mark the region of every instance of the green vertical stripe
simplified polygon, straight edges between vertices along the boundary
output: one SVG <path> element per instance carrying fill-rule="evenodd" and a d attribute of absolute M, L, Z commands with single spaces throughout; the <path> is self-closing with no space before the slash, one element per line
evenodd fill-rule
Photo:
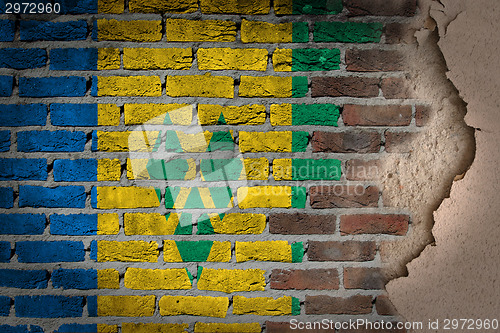
<path fill-rule="evenodd" d="M 191 285 L 192 285 L 194 279 L 193 275 L 189 272 L 187 268 L 185 268 L 187 274 L 189 279 L 190 279 Z"/>
<path fill-rule="evenodd" d="M 298 263 L 302 262 L 304 253 L 303 244 L 303 242 L 297 242 L 292 244 L 291 243 L 292 259 L 292 263 Z"/>
<path fill-rule="evenodd" d="M 301 71 L 327 71 L 336 70 L 340 69 L 340 49 L 292 49 L 292 72 Z"/>
<path fill-rule="evenodd" d="M 292 315 L 300 315 L 301 310 L 300 307 L 300 300 L 298 298 L 294 297 L 292 297 Z"/>
<path fill-rule="evenodd" d="M 306 188 L 304 187 L 293 186 L 291 187 L 292 193 L 291 204 L 292 208 L 305 208 L 307 194 L 306 193 Z"/>
<path fill-rule="evenodd" d="M 316 22 L 314 29 L 314 42 L 332 42 L 355 43 L 364 43 L 379 42 L 382 34 L 383 23 L 342 22 Z"/>
<path fill-rule="evenodd" d="M 295 43 L 307 43 L 309 40 L 309 30 L 308 23 L 306 22 L 293 22 L 292 25 L 292 42 Z"/>
<path fill-rule="evenodd" d="M 297 98 L 304 97 L 307 95 L 308 89 L 308 81 L 307 77 L 303 76 L 294 76 L 296 77 L 292 77 L 292 97 Z"/>
<path fill-rule="evenodd" d="M 293 14 L 311 14 L 315 15 L 336 14 L 340 13 L 343 9 L 342 0 L 293 0 Z"/>
<path fill-rule="evenodd" d="M 297 132 L 292 132 L 292 152 L 305 152 L 307 147 L 308 141 L 308 132 L 300 131 L 295 131 Z"/>
<path fill-rule="evenodd" d="M 332 104 L 292 104 L 292 125 L 310 125 L 333 126 L 338 126 L 338 120 L 340 116 L 340 107 L 336 105 Z"/>

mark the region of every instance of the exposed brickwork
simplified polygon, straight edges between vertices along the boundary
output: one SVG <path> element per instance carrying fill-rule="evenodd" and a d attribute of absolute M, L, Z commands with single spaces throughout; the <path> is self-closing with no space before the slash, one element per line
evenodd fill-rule
<path fill-rule="evenodd" d="M 393 4 L 386 1 L 226 0 L 84 0 L 63 2 L 58 16 L 9 15 L 0 20 L 0 153 L 0 293 L 0 316 L 30 328 L 0 327 L 4 331 L 61 332 L 294 332 L 287 320 L 269 320 L 270 316 L 327 316 L 336 322 L 347 317 L 395 320 L 397 315 L 386 296 L 380 296 L 385 283 L 379 258 L 385 259 L 381 244 L 388 238 L 404 239 L 410 228 L 410 213 L 381 204 L 384 194 L 379 179 L 387 154 L 411 152 L 414 136 L 430 123 L 430 104 L 415 98 L 408 57 L 415 40 L 409 18 L 417 12 L 415 0 Z M 300 332 L 325 332 L 311 327 Z"/>

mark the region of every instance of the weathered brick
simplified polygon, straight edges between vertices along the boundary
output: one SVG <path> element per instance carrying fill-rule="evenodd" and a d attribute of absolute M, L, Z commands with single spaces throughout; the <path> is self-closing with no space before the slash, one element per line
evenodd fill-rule
<path fill-rule="evenodd" d="M 144 208 L 159 207 L 160 201 L 159 191 L 151 187 L 126 187 L 104 186 L 102 187 L 93 187 L 91 193 L 91 203 L 93 208 L 100 209 L 131 208 Z"/>
<path fill-rule="evenodd" d="M 166 125 L 170 124 L 177 125 L 190 125 L 192 120 L 193 106 L 189 104 L 181 104 L 177 103 L 167 104 L 158 104 L 142 103 L 138 104 L 134 103 L 126 103 L 124 106 L 124 111 L 125 125 L 139 125 L 143 124 Z"/>
<path fill-rule="evenodd" d="M 161 81 L 159 76 L 127 76 L 129 77 L 121 76 L 94 76 L 92 80 L 92 89 L 91 94 L 96 97 L 101 96 L 145 96 L 150 97 L 161 96 L 162 92 Z"/>
<path fill-rule="evenodd" d="M 166 19 L 166 35 L 167 41 L 172 42 L 234 42 L 236 39 L 236 25 L 233 21 L 213 20 L 200 20 L 178 19 Z"/>
<path fill-rule="evenodd" d="M 359 181 L 376 180 L 381 176 L 382 172 L 380 160 L 369 160 L 354 159 L 346 161 L 346 171 L 345 175 L 347 180 Z"/>
<path fill-rule="evenodd" d="M 126 288 L 138 290 L 170 290 L 191 289 L 192 285 L 192 277 L 188 271 L 184 268 L 158 269 L 147 269 L 128 267 L 124 276 L 124 283 Z"/>
<path fill-rule="evenodd" d="M 143 241 L 125 241 L 121 242 L 117 241 L 109 241 L 101 240 L 99 241 L 92 241 L 91 248 L 90 258 L 98 262 L 109 262 L 113 261 L 122 262 L 157 262 L 159 253 L 158 250 L 158 243 L 154 241 L 149 242 Z"/>
<path fill-rule="evenodd" d="M 197 283 L 197 288 L 200 290 L 204 290 L 219 291 L 227 293 L 250 291 L 264 291 L 265 286 L 266 284 L 264 275 L 266 271 L 258 269 L 249 269 L 245 270 L 235 269 L 213 269 L 205 268 L 198 266 Z"/>
<path fill-rule="evenodd" d="M 87 304 L 89 315 L 89 317 L 102 317 L 106 316 L 129 317 L 149 317 L 153 316 L 156 306 L 156 299 L 154 295 L 142 296 L 91 296 L 87 297 Z"/>
<path fill-rule="evenodd" d="M 355 234 L 384 234 L 399 235 L 401 236 L 406 234 L 408 230 L 410 220 L 408 215 L 384 214 L 361 214 L 357 215 L 345 215 L 341 216 L 340 231 L 342 235 Z"/>
<path fill-rule="evenodd" d="M 46 220 L 44 214 L 0 214 L 0 234 L 21 235 L 40 235 L 44 233 Z"/>
<path fill-rule="evenodd" d="M 273 176 L 275 180 L 340 180 L 341 174 L 341 163 L 339 160 L 331 159 L 321 159 L 317 160 L 313 159 L 273 159 Z"/>
<path fill-rule="evenodd" d="M 317 15 L 326 14 L 337 14 L 342 12 L 343 7 L 342 0 L 323 1 L 297 0 L 273 0 L 274 6 L 274 10 L 276 15 L 303 14 Z"/>
<path fill-rule="evenodd" d="M 272 234 L 334 234 L 336 225 L 336 216 L 331 214 L 325 215 L 316 215 L 301 213 L 288 214 L 286 213 L 276 213 L 269 216 L 269 232 Z"/>
<path fill-rule="evenodd" d="M 10 150 L 10 143 L 11 132 L 7 130 L 5 131 L 0 131 L 0 152 L 6 152 Z"/>
<path fill-rule="evenodd" d="M 173 97 L 204 97 L 227 98 L 234 98 L 234 79 L 228 76 L 213 76 L 209 73 L 203 75 L 181 76 L 167 76 L 166 83 L 166 95 Z"/>
<path fill-rule="evenodd" d="M 117 234 L 119 230 L 119 223 L 118 214 L 112 213 L 107 214 L 76 214 L 62 215 L 54 214 L 50 215 L 50 233 L 54 235 L 92 235 L 113 234 Z"/>
<path fill-rule="evenodd" d="M 198 11 L 198 0 L 171 0 L 167 1 L 155 0 L 131 0 L 129 3 L 129 8 L 130 12 L 135 13 L 190 13 Z"/>
<path fill-rule="evenodd" d="M 305 43 L 309 41 L 309 33 L 308 24 L 305 22 L 294 22 L 273 24 L 271 23 L 256 21 L 252 21 L 243 19 L 241 27 L 241 41 L 244 43 Z"/>
<path fill-rule="evenodd" d="M 125 235 L 162 235 L 185 234 L 192 234 L 192 217 L 190 213 L 168 213 L 165 215 L 158 213 L 124 213 L 124 229 Z"/>
<path fill-rule="evenodd" d="M 229 262 L 231 258 L 231 242 L 227 241 L 223 242 L 219 241 L 210 241 L 206 240 L 196 241 L 181 241 L 165 240 L 164 243 L 163 257 L 165 262 Z"/>
<path fill-rule="evenodd" d="M 162 36 L 162 20 L 156 20 L 149 21 L 143 20 L 121 21 L 114 19 L 110 20 L 106 19 L 99 19 L 94 22 L 92 37 L 95 41 L 119 41 L 142 42 L 156 42 L 161 40 Z"/>
<path fill-rule="evenodd" d="M 124 0 L 108 0 L 104 1 L 98 1 L 98 13 L 99 13 L 120 14 L 124 12 Z"/>
<path fill-rule="evenodd" d="M 86 137 L 84 132 L 78 131 L 73 132 L 67 131 L 23 131 L 17 133 L 17 141 L 18 145 L 17 150 L 21 152 L 83 152 L 86 141 Z"/>
<path fill-rule="evenodd" d="M 10 262 L 10 259 L 12 255 L 11 252 L 11 246 L 10 242 L 4 241 L 0 241 L 0 262 L 2 263 L 6 263 Z M 1 193 L 0 195 L 1 197 Z"/>
<path fill-rule="evenodd" d="M 47 159 L 26 159 L 22 158 L 18 159 L 5 159 L 1 158 L 0 161 L 0 180 L 47 180 Z"/>
<path fill-rule="evenodd" d="M 97 276 L 98 289 L 120 289 L 120 281 L 119 283 L 120 278 L 118 270 L 114 269 L 101 269 L 97 271 L 98 277 Z"/>
<path fill-rule="evenodd" d="M 229 305 L 229 300 L 227 297 L 191 296 L 162 296 L 159 302 L 160 315 L 165 316 L 186 315 L 201 316 L 225 318 L 226 316 Z"/>
<path fill-rule="evenodd" d="M 23 186 L 19 186 L 19 207 L 32 207 L 36 208 L 40 207 L 55 208 L 85 208 L 86 193 L 84 186 L 62 186 L 50 188 L 39 186 L 21 185 Z"/>
<path fill-rule="evenodd" d="M 300 303 L 298 299 L 290 296 L 285 296 L 275 299 L 271 297 L 261 297 L 249 298 L 241 296 L 233 296 L 233 314 L 240 315 L 247 315 L 249 314 L 265 316 L 290 315 L 300 315 Z"/>
<path fill-rule="evenodd" d="M 345 96 L 362 98 L 375 97 L 379 95 L 379 78 L 341 77 L 312 77 L 312 89 L 311 87 L 312 97 L 326 97 L 324 96 L 339 97 Z"/>
<path fill-rule="evenodd" d="M 254 105 L 232 106 L 226 106 L 207 104 L 198 104 L 198 119 L 201 125 L 263 125 L 266 119 L 266 109 L 264 105 L 252 104 Z"/>
<path fill-rule="evenodd" d="M 338 70 L 340 62 L 340 49 L 314 49 L 310 48 L 308 49 L 276 49 L 273 54 L 272 58 L 274 71 L 279 71 L 294 72 L 301 71 L 325 71 Z"/>
<path fill-rule="evenodd" d="M 16 28 L 15 27 L 15 21 L 11 20 L 0 20 L 0 42 L 10 42 L 14 41 Z"/>
<path fill-rule="evenodd" d="M 267 67 L 268 52 L 266 49 L 238 48 L 200 48 L 197 52 L 198 68 L 201 70 L 242 70 L 265 71 Z"/>
<path fill-rule="evenodd" d="M 194 159 L 173 159 L 168 161 L 157 159 L 127 159 L 127 179 L 157 179 L 180 180 L 193 180 L 196 175 L 196 164 Z"/>
<path fill-rule="evenodd" d="M 0 50 L 0 68 L 24 69 L 28 69 L 39 68 L 45 66 L 47 61 L 47 54 L 46 50 L 38 48 L 29 48 L 25 49 L 21 48 L 4 48 Z"/>
<path fill-rule="evenodd" d="M 371 242 L 345 241 L 341 242 L 335 241 L 308 241 L 309 246 L 307 254 L 310 261 L 370 261 L 374 259 L 377 250 L 375 242 Z"/>
<path fill-rule="evenodd" d="M 335 185 L 331 186 L 312 186 L 309 190 L 311 207 L 316 209 L 329 208 L 357 208 L 376 207 L 378 206 L 379 190 L 376 186 L 370 186 L 366 187 L 362 185 Z"/>
<path fill-rule="evenodd" d="M 12 95 L 14 83 L 14 78 L 11 76 L 0 76 L 0 97 L 9 97 Z"/>
<path fill-rule="evenodd" d="M 186 323 L 182 324 L 162 323 L 127 323 L 125 322 L 121 324 L 121 333 L 143 333 L 158 332 L 179 333 L 185 333 L 189 326 L 190 325 Z M 116 329 L 116 332 L 111 332 L 114 333 L 119 332 Z"/>
<path fill-rule="evenodd" d="M 38 296 L 16 296 L 15 301 L 16 317 L 43 318 L 55 318 L 78 317 L 82 316 L 84 304 L 84 297 L 80 296 L 75 296 L 71 297 L 65 296 L 42 295 Z"/>
<path fill-rule="evenodd" d="M 0 316 L 9 316 L 11 307 L 12 300 L 10 297 L 6 296 L 0 296 Z"/>
<path fill-rule="evenodd" d="M 50 113 L 51 123 L 56 126 L 98 126 L 98 104 L 69 104 L 65 103 L 63 104 L 55 103 L 50 105 Z"/>
<path fill-rule="evenodd" d="M 123 152 L 133 151 L 142 152 L 149 152 L 154 151 L 157 144 L 159 145 L 160 131 L 139 131 L 121 132 L 115 131 L 111 132 L 97 131 L 93 131 L 92 136 L 92 151 Z"/>
<path fill-rule="evenodd" d="M 66 262 L 81 262 L 85 260 L 85 251 L 83 242 L 79 241 L 21 241 L 16 243 L 16 253 L 18 257 L 18 262 L 23 263 L 43 263 Z"/>
<path fill-rule="evenodd" d="M 26 270 L 4 269 L 0 269 L 0 286 L 9 288 L 30 289 L 43 289 L 47 288 L 50 275 L 47 270 Z"/>
<path fill-rule="evenodd" d="M 166 69 L 185 70 L 190 69 L 193 58 L 191 48 L 123 48 L 123 59 L 124 69 L 137 70 L 147 70 Z"/>
<path fill-rule="evenodd" d="M 93 269 L 88 270 L 82 269 L 57 269 L 52 272 L 51 278 L 52 284 L 54 288 L 87 290 L 90 289 L 97 289 L 97 270 Z"/>
<path fill-rule="evenodd" d="M 66 41 L 85 40 L 87 36 L 87 22 L 83 20 L 63 22 L 38 21 L 36 20 L 23 20 L 20 24 L 20 37 L 21 41 Z"/>
<path fill-rule="evenodd" d="M 71 76 L 65 77 L 23 77 L 19 78 L 19 97 L 82 97 L 86 94 L 87 88 L 87 83 L 85 77 Z"/>
<path fill-rule="evenodd" d="M 239 131 L 239 148 L 241 152 L 304 152 L 306 149 L 308 141 L 308 132 L 293 132 L 289 131 L 271 132 L 251 132 Z"/>
<path fill-rule="evenodd" d="M 198 322 L 195 323 L 194 332 L 197 333 L 231 333 L 235 332 L 256 333 L 260 333 L 262 329 L 261 328 L 260 323 L 208 323 Z"/>
<path fill-rule="evenodd" d="M 425 126 L 426 126 L 430 123 L 432 108 L 429 106 L 421 105 L 417 105 L 416 108 L 415 118 L 416 122 L 416 126 L 420 127 Z"/>
<path fill-rule="evenodd" d="M 391 44 L 414 44 L 418 41 L 415 36 L 416 28 L 408 24 L 394 23 L 389 23 L 384 26 L 384 32 L 386 43 Z"/>
<path fill-rule="evenodd" d="M 172 186 L 166 188 L 165 199 L 165 208 L 182 209 L 223 208 L 229 208 L 233 207 L 233 194 L 230 187 L 182 187 Z"/>
<path fill-rule="evenodd" d="M 357 295 L 346 298 L 326 296 L 326 295 L 311 296 L 307 295 L 305 301 L 306 314 L 314 315 L 329 314 L 342 314 L 357 315 L 368 314 L 372 312 L 372 296 L 367 296 Z"/>
<path fill-rule="evenodd" d="M 98 65 L 98 49 L 94 48 L 59 48 L 50 50 L 50 70 L 96 70 Z"/>
<path fill-rule="evenodd" d="M 261 261 L 290 262 L 302 262 L 302 259 L 304 251 L 302 242 L 299 242 L 290 244 L 286 241 L 266 241 L 244 242 L 236 241 L 235 246 L 236 262 L 243 262 L 252 260 Z"/>
<path fill-rule="evenodd" d="M 266 216 L 263 214 L 239 213 L 219 214 L 213 213 L 205 214 L 201 215 L 197 222 L 197 234 L 260 234 L 264 231 L 266 224 Z"/>
<path fill-rule="evenodd" d="M 120 49 L 116 48 L 99 48 L 97 54 L 98 59 L 97 60 L 97 70 L 105 70 L 120 69 L 121 64 L 121 60 Z"/>
<path fill-rule="evenodd" d="M 11 187 L 0 187 L 0 208 L 12 208 L 14 203 L 14 195 L 13 188 Z"/>
<path fill-rule="evenodd" d="M 413 132 L 385 132 L 385 148 L 386 152 L 391 153 L 408 153 L 414 150 L 417 137 L 418 137 L 419 133 Z"/>
<path fill-rule="evenodd" d="M 376 298 L 375 304 L 376 310 L 379 315 L 388 316 L 395 316 L 399 315 L 397 310 L 390 300 L 388 296 L 384 295 L 381 295 Z"/>
<path fill-rule="evenodd" d="M 417 4 L 417 0 L 406 0 L 393 2 L 389 2 L 382 0 L 343 0 L 344 6 L 349 10 L 349 16 L 365 16 L 363 15 L 372 16 L 413 16 L 416 12 Z"/>
<path fill-rule="evenodd" d="M 201 0 L 200 5 L 202 13 L 209 14 L 242 14 L 249 15 L 264 14 L 268 14 L 270 10 L 270 1 L 268 0 L 240 1 L 242 0 Z"/>
<path fill-rule="evenodd" d="M 238 204 L 240 208 L 244 209 L 253 208 L 304 208 L 306 199 L 306 187 L 286 186 L 254 186 L 252 187 L 238 187 L 237 192 Z"/>
<path fill-rule="evenodd" d="M 273 269 L 270 278 L 270 285 L 271 289 L 290 289 L 303 290 L 307 289 L 316 290 L 334 290 L 339 289 L 339 280 L 338 271 L 335 269 L 318 269 L 296 270 Z"/>
<path fill-rule="evenodd" d="M 266 76 L 262 77 L 240 76 L 240 83 L 238 95 L 241 97 L 259 97 L 282 98 L 292 97 L 296 98 L 305 97 L 308 91 L 308 81 L 307 77 L 300 76 L 292 77 L 286 77 Z"/>
<path fill-rule="evenodd" d="M 387 99 L 408 99 L 415 98 L 413 89 L 409 86 L 411 84 L 407 78 L 385 78 L 381 80 L 381 88 L 383 95 Z"/>
<path fill-rule="evenodd" d="M 314 29 L 314 41 L 318 43 L 325 42 L 356 43 L 379 43 L 382 33 L 383 23 L 341 22 L 315 22 Z"/>
<path fill-rule="evenodd" d="M 357 153 L 376 153 L 380 151 L 381 141 L 380 134 L 373 132 L 321 132 L 317 131 L 313 133 L 312 140 L 312 144 L 313 152 Z"/>
<path fill-rule="evenodd" d="M 386 280 L 381 271 L 380 268 L 354 267 L 345 267 L 344 270 L 344 287 L 347 289 L 363 289 L 367 290 L 378 289 L 383 289 L 385 285 Z"/>
<path fill-rule="evenodd" d="M 308 125 L 331 126 L 338 126 L 337 122 L 340 115 L 340 107 L 334 104 L 292 104 L 284 103 L 282 104 L 272 104 L 270 107 L 270 121 L 272 126 Z"/>
<path fill-rule="evenodd" d="M 392 71 L 403 71 L 407 65 L 404 56 L 400 51 L 392 50 L 384 50 L 370 49 L 366 50 L 354 49 L 350 49 L 346 51 L 346 63 L 348 71 L 363 72 Z"/>

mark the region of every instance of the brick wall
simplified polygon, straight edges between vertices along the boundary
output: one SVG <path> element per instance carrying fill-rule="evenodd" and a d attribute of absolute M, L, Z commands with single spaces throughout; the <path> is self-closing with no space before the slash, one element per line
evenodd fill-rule
<path fill-rule="evenodd" d="M 315 321 L 327 318 L 337 322 L 359 318 L 390 321 L 398 319 L 383 290 L 385 282 L 378 245 L 404 237 L 411 229 L 411 213 L 384 206 L 378 175 L 384 155 L 411 150 L 408 139 L 427 123 L 429 108 L 414 97 L 407 74 L 407 24 L 416 11 L 416 1 L 321 1 L 287 0 L 225 1 L 211 0 L 157 1 L 61 1 L 61 15 L 0 15 L 0 181 L 0 274 L 2 330 L 13 332 L 258 332 L 287 332 L 289 320 Z"/>

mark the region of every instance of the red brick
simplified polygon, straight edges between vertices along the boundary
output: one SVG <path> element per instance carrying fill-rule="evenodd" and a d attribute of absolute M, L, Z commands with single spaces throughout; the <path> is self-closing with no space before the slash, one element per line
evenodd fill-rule
<path fill-rule="evenodd" d="M 347 180 L 363 181 L 370 180 L 378 180 L 381 173 L 381 165 L 379 160 L 366 160 L 354 159 L 346 162 L 346 170 L 345 175 Z"/>
<path fill-rule="evenodd" d="M 322 97 L 326 96 L 339 97 L 343 96 L 358 97 L 377 97 L 379 94 L 379 78 L 342 77 L 312 77 L 312 97 Z"/>
<path fill-rule="evenodd" d="M 352 208 L 377 207 L 379 198 L 379 189 L 374 186 L 369 186 L 365 188 L 363 185 L 334 185 L 332 186 L 312 186 L 310 189 L 310 203 L 312 208 L 320 209 L 323 208 Z"/>
<path fill-rule="evenodd" d="M 430 106 L 418 105 L 416 108 L 415 118 L 416 122 L 416 126 L 420 127 L 429 125 L 431 113 L 431 108 Z"/>
<path fill-rule="evenodd" d="M 357 295 L 347 298 L 326 296 L 328 295 L 311 296 L 307 295 L 306 297 L 305 304 L 306 314 L 351 314 L 353 315 L 368 314 L 372 312 L 372 296 L 367 296 Z"/>
<path fill-rule="evenodd" d="M 381 144 L 380 134 L 376 132 L 357 132 L 353 131 L 349 132 L 320 132 L 318 131 L 313 133 L 312 144 L 313 152 L 324 152 L 347 153 L 375 153 L 379 152 Z"/>
<path fill-rule="evenodd" d="M 388 329 L 387 328 L 381 329 L 369 328 L 365 328 L 362 326 L 358 329 L 342 329 L 336 332 L 339 333 L 361 333 L 359 332 L 366 333 L 405 333 L 408 331 L 405 329 L 397 329 L 396 327 L 397 323 L 396 322 L 392 322 L 392 327 L 394 328 Z"/>
<path fill-rule="evenodd" d="M 412 151 L 416 143 L 418 146 L 418 141 L 416 141 L 416 138 L 420 133 L 408 132 L 385 132 L 385 148 L 386 152 L 391 153 L 407 153 Z"/>
<path fill-rule="evenodd" d="M 309 245 L 307 253 L 308 259 L 312 261 L 369 261 L 374 260 L 377 249 L 375 242 L 367 241 L 363 242 L 355 241 L 346 241 L 342 242 L 334 241 L 309 241 L 308 244 Z"/>
<path fill-rule="evenodd" d="M 372 290 L 383 289 L 385 285 L 386 281 L 381 272 L 380 268 L 353 267 L 345 267 L 344 270 L 344 287 L 347 289 L 359 289 Z"/>
<path fill-rule="evenodd" d="M 410 86 L 409 87 L 410 83 L 408 79 L 400 78 L 384 78 L 381 82 L 381 87 L 383 95 L 386 99 L 403 99 L 414 98 L 414 93 Z"/>
<path fill-rule="evenodd" d="M 398 1 L 376 0 L 343 0 L 344 5 L 349 11 L 349 16 L 360 16 L 364 15 L 375 16 L 411 16 L 415 15 L 417 6 L 416 0 L 402 0 Z"/>
<path fill-rule="evenodd" d="M 341 216 L 340 229 L 342 235 L 353 234 L 381 234 L 400 235 L 404 235 L 408 232 L 409 219 L 409 215 L 383 214 L 358 214 L 356 215 L 345 215 Z"/>
<path fill-rule="evenodd" d="M 414 35 L 417 29 L 407 24 L 395 23 L 389 23 L 384 26 L 384 32 L 386 40 L 386 43 L 391 44 L 414 44 L 418 41 Z"/>
<path fill-rule="evenodd" d="M 273 234 L 331 234 L 335 233 L 336 223 L 336 216 L 331 214 L 327 215 L 315 215 L 300 213 L 289 214 L 285 213 L 276 213 L 269 216 L 269 232 Z"/>
<path fill-rule="evenodd" d="M 298 328 L 292 329 L 290 325 L 290 322 L 272 322 L 266 321 L 266 333 L 332 333 L 334 332 L 330 329 L 313 328 L 309 329 L 303 328 L 305 329 L 300 329 Z M 318 327 L 320 326 L 316 326 L 314 327 Z M 305 322 L 304 325 L 306 325 Z M 315 324 L 318 325 L 320 324 Z"/>
<path fill-rule="evenodd" d="M 363 105 L 345 105 L 342 114 L 342 118 L 345 125 L 350 126 L 406 126 L 410 125 L 412 117 L 412 110 L 410 105 L 379 105 L 375 106 Z"/>
<path fill-rule="evenodd" d="M 395 307 L 390 300 L 388 296 L 384 295 L 383 295 L 376 297 L 376 301 L 375 304 L 376 310 L 379 315 L 393 316 L 397 316 L 399 314 L 398 313 Z"/>
<path fill-rule="evenodd" d="M 363 72 L 393 71 L 402 71 L 408 66 L 404 56 L 400 51 L 390 50 L 366 49 L 368 50 L 351 49 L 346 51 L 346 63 L 348 71 Z"/>
<path fill-rule="evenodd" d="M 290 289 L 303 290 L 307 289 L 316 290 L 334 290 L 339 289 L 339 280 L 338 271 L 335 269 L 318 269 L 296 270 L 273 269 L 270 278 L 270 287 L 273 289 Z"/>

